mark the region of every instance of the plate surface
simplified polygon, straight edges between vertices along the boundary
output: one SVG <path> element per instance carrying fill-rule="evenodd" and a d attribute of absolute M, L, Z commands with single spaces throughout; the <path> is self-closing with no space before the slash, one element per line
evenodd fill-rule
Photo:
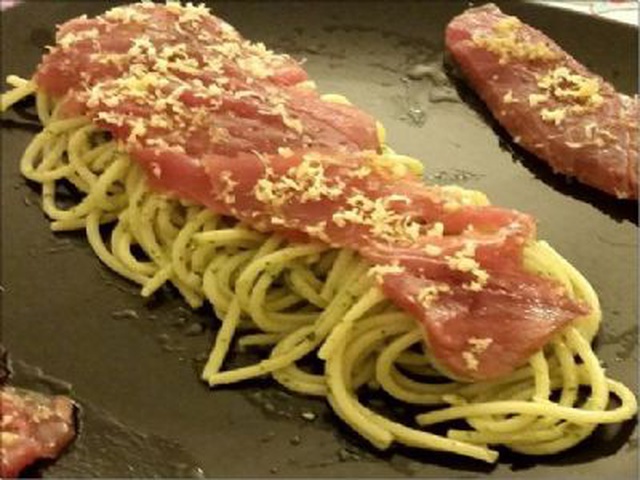
<path fill-rule="evenodd" d="M 399 448 L 379 454 L 344 426 L 321 401 L 289 395 L 267 380 L 210 392 L 198 379 L 198 372 L 213 336 L 200 325 L 216 325 L 209 311 L 191 312 L 168 291 L 147 302 L 137 296 L 135 288 L 101 265 L 81 235 L 53 235 L 38 205 L 38 192 L 20 177 L 17 164 L 22 151 L 37 130 L 30 106 L 22 106 L 2 117 L 2 341 L 14 358 L 43 368 L 48 374 L 66 381 L 81 404 L 82 430 L 77 442 L 56 464 L 32 470 L 35 476 L 206 476 L 425 477 L 472 476 L 489 473 L 494 477 L 635 478 L 637 473 L 637 440 L 634 423 L 599 429 L 591 439 L 558 457 L 527 458 L 504 451 L 497 467 L 444 454 Z M 586 187 L 553 175 L 548 168 L 511 145 L 468 89 L 443 74 L 442 36 L 447 21 L 466 7 L 467 2 L 215 2 L 213 11 L 237 27 L 245 36 L 306 61 L 306 67 L 323 92 L 340 92 L 381 120 L 388 130 L 388 142 L 399 152 L 424 159 L 430 180 L 458 184 L 486 192 L 494 203 L 533 213 L 539 221 L 539 234 L 586 275 L 600 295 L 605 317 L 596 348 L 610 375 L 637 391 L 637 204 L 615 201 Z M 505 2 L 502 9 L 543 30 L 583 62 L 627 93 L 637 92 L 637 29 L 539 5 Z M 2 14 L 2 74 L 31 75 L 46 44 L 52 44 L 54 25 L 81 14 L 96 15 L 115 2 L 55 2 L 30 2 Z M 62 385 L 17 362 L 15 383 L 44 385 L 59 391 Z M 420 68 L 415 65 L 428 65 L 437 73 L 413 80 Z M 303 412 L 316 413 L 314 422 L 303 419 Z"/>

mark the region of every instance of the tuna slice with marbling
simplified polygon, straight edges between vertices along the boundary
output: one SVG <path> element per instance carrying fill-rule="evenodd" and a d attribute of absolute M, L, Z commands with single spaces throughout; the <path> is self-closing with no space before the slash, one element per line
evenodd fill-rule
<path fill-rule="evenodd" d="M 12 387 L 5 386 L 0 388 L 0 408 L 1 418 L 0 433 L 2 441 L 0 443 L 0 474 L 2 478 L 10 478 L 18 476 L 23 469 L 40 459 L 53 459 L 58 457 L 63 450 L 75 436 L 74 417 L 74 404 L 69 398 L 62 396 L 51 396 Z"/>
<path fill-rule="evenodd" d="M 611 84 L 590 71 L 541 32 L 525 24 L 515 17 L 503 14 L 495 5 L 490 4 L 468 10 L 451 21 L 446 30 L 446 47 L 468 83 L 478 94 L 498 121 L 518 144 L 551 166 L 554 171 L 576 178 L 581 182 L 622 199 L 638 199 L 638 145 L 640 106 L 637 95 L 632 97 L 617 92 Z"/>

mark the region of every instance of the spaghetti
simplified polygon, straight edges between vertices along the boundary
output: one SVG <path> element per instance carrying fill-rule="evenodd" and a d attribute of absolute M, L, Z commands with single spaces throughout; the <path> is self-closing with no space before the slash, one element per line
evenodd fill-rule
<path fill-rule="evenodd" d="M 120 275 L 140 285 L 142 296 L 150 296 L 165 284 L 173 284 L 192 308 L 209 301 L 222 322 L 202 377 L 212 388 L 268 374 L 287 389 L 303 394 L 326 398 L 338 416 L 376 447 L 384 450 L 394 442 L 419 448 L 450 452 L 494 463 L 499 455 L 490 445 L 502 445 L 523 454 L 538 455 L 562 452 L 582 441 L 600 424 L 621 422 L 632 417 L 638 409 L 635 397 L 627 387 L 607 377 L 590 345 L 602 318 L 597 296 L 585 278 L 545 242 L 534 242 L 525 248 L 525 263 L 528 270 L 557 279 L 572 297 L 590 305 L 590 315 L 577 320 L 530 360 L 528 365 L 499 380 L 464 383 L 445 379 L 431 365 L 418 322 L 386 300 L 369 272 L 371 265 L 352 251 L 334 249 L 319 243 L 295 244 L 279 236 L 259 233 L 231 218 L 216 215 L 203 207 L 150 190 L 144 172 L 117 144 L 85 118 L 62 118 L 56 104 L 32 82 L 11 75 L 7 81 L 15 88 L 2 95 L 2 110 L 35 93 L 37 113 L 45 129 L 31 141 L 20 162 L 22 174 L 42 186 L 42 205 L 54 231 L 84 230 L 90 245 L 102 262 Z M 358 394 L 365 389 L 379 389 L 398 400 L 424 409 L 413 426 L 400 423 L 363 404 Z M 268 356 L 254 365 L 225 371 L 225 358 L 235 343 L 241 348 L 268 349 Z M 71 184 L 81 193 L 78 203 L 65 209 L 58 206 L 57 197 L 61 184 Z M 468 430 L 449 429 L 446 436 L 428 432 L 429 426 L 457 419 L 466 420 Z M 305 369 L 303 359 L 313 354 L 325 362 L 323 374 L 311 373 Z M 615 396 L 620 406 L 607 408 Z M 413 165 L 412 160 L 399 156 L 397 160 Z M 106 236 L 101 226 L 111 225 Z"/>

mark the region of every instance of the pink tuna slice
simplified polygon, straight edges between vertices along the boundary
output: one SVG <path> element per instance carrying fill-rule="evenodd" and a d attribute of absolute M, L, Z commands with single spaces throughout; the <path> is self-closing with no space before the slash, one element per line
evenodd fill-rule
<path fill-rule="evenodd" d="M 3 386 L 0 390 L 0 409 L 1 417 L 0 434 L 2 438 L 0 445 L 0 477 L 5 478 L 14 478 L 26 467 L 39 459 L 56 459 L 75 435 L 73 415 L 73 403 L 69 398 L 61 396 L 47 396 L 39 393 Z"/>
<path fill-rule="evenodd" d="M 445 44 L 468 83 L 478 94 L 498 121 L 517 143 L 551 166 L 554 171 L 577 178 L 581 182 L 620 198 L 638 199 L 638 145 L 640 106 L 637 95 L 633 98 L 617 92 L 611 84 L 591 72 L 541 32 L 502 13 L 495 5 L 490 4 L 470 9 L 452 20 L 446 30 Z"/>
<path fill-rule="evenodd" d="M 363 166 L 372 165 L 370 157 L 347 154 L 343 157 L 315 154 L 310 155 L 272 156 L 240 155 L 232 162 L 221 156 L 207 156 L 204 161 L 215 192 L 226 192 L 214 196 L 215 200 L 225 204 L 234 217 L 267 231 L 300 230 L 314 238 L 338 248 L 352 248 L 377 265 L 392 264 L 403 268 L 401 272 L 382 274 L 384 292 L 396 305 L 412 314 L 424 328 L 430 353 L 440 368 L 452 377 L 465 380 L 487 380 L 504 376 L 523 364 L 561 329 L 577 317 L 588 313 L 587 307 L 568 298 L 564 289 L 553 281 L 525 271 L 522 265 L 522 248 L 533 237 L 535 230 L 532 218 L 518 212 L 491 206 L 461 207 L 449 212 L 445 206 L 452 200 L 451 194 L 439 187 L 427 186 L 409 174 L 399 177 L 380 166 L 361 179 L 357 173 Z M 353 196 L 365 197 L 373 202 L 394 198 L 388 210 L 423 226 L 419 235 L 409 241 L 393 242 L 376 234 L 371 226 L 355 222 L 336 222 L 336 216 L 353 209 Z M 287 199 L 264 200 L 259 193 L 261 182 L 267 181 L 267 191 L 276 191 L 287 183 L 277 181 L 286 177 L 292 179 L 310 165 L 317 167 L 313 179 L 325 176 L 324 195 L 309 199 L 309 189 L 279 190 Z M 471 273 L 451 268 L 451 259 L 468 245 L 473 245 L 478 266 L 488 274 L 486 284 L 478 291 L 468 287 L 475 278 Z M 423 288 L 445 285 L 445 290 L 427 305 L 419 299 Z M 441 223 L 444 235 L 428 235 L 437 223 Z M 435 247 L 437 253 L 429 252 L 429 247 Z"/>

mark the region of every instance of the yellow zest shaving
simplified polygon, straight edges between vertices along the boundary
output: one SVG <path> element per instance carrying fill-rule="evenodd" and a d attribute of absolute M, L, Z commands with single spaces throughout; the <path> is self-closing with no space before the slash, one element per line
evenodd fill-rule
<path fill-rule="evenodd" d="M 329 179 L 325 174 L 325 169 L 321 159 L 312 153 L 304 155 L 299 165 L 290 168 L 285 175 L 276 176 L 271 168 L 267 168 L 264 177 L 259 180 L 255 186 L 254 193 L 258 200 L 274 207 L 280 207 L 294 198 L 301 203 L 326 199 L 336 199 L 343 193 L 344 183 L 339 179 Z"/>
<path fill-rule="evenodd" d="M 470 348 L 462 352 L 462 357 L 468 369 L 475 371 L 478 369 L 479 363 L 478 356 L 485 352 L 493 342 L 493 338 L 480 338 L 472 337 L 467 340 L 467 342 L 470 346 Z"/>
<path fill-rule="evenodd" d="M 479 264 L 475 259 L 475 245 L 471 242 L 465 242 L 463 248 L 456 252 L 454 255 L 446 257 L 447 265 L 453 270 L 472 274 L 476 279 L 463 285 L 463 288 L 472 291 L 478 291 L 482 290 L 488 281 L 489 277 L 488 273 L 485 270 L 481 269 Z"/>
<path fill-rule="evenodd" d="M 544 121 L 560 125 L 569 113 L 582 113 L 593 110 L 603 104 L 604 99 L 600 93 L 601 81 L 595 77 L 587 77 L 576 73 L 563 66 L 552 70 L 538 80 L 537 86 L 543 93 L 529 95 L 529 104 L 534 106 L 552 99 L 561 103 L 563 107 L 552 109 L 542 109 L 540 114 Z"/>
<path fill-rule="evenodd" d="M 493 27 L 491 33 L 487 34 L 475 34 L 472 39 L 475 44 L 499 56 L 501 65 L 513 59 L 522 61 L 545 60 L 552 60 L 558 58 L 558 53 L 553 51 L 550 47 L 543 42 L 531 42 L 519 34 L 523 25 L 516 17 L 508 17 L 497 22 Z"/>
<path fill-rule="evenodd" d="M 429 309 L 432 305 L 439 297 L 441 293 L 447 293 L 451 291 L 451 287 L 446 284 L 434 284 L 426 287 L 421 288 L 416 296 L 417 300 L 425 309 Z"/>

